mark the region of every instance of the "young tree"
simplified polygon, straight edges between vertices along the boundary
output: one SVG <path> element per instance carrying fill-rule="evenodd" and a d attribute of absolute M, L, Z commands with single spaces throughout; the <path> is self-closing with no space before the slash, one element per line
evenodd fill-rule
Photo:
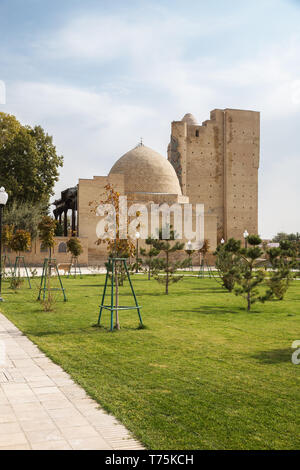
<path fill-rule="evenodd" d="M 140 253 L 144 259 L 144 264 L 146 268 L 148 275 L 148 280 L 150 280 L 151 276 L 155 274 L 156 274 L 160 267 L 157 257 L 159 255 L 160 251 L 156 248 L 153 245 L 153 240 L 150 236 L 147 240 L 146 238 L 146 243 L 149 247 L 148 252 L 146 249 L 142 248 L 140 249 Z"/>
<path fill-rule="evenodd" d="M 12 236 L 9 242 L 9 247 L 20 256 L 20 253 L 29 250 L 31 246 L 31 237 L 29 232 L 25 230 L 17 229 L 15 232 Z"/>
<path fill-rule="evenodd" d="M 71 253 L 73 257 L 77 259 L 83 251 L 83 249 L 79 239 L 76 237 L 71 237 L 67 242 L 67 252 L 69 252 Z"/>
<path fill-rule="evenodd" d="M 49 256 L 51 259 L 51 251 L 55 244 L 55 230 L 57 222 L 52 217 L 48 216 L 44 216 L 38 226 L 39 232 L 39 237 L 42 242 L 42 248 L 46 249 L 47 247 L 49 250 Z"/>
<path fill-rule="evenodd" d="M 47 203 L 49 198 L 53 193 L 54 184 L 58 179 L 59 174 L 58 169 L 63 163 L 63 158 L 57 155 L 55 146 L 52 141 L 52 137 L 45 133 L 43 129 L 39 126 L 33 128 L 21 125 L 15 117 L 4 113 L 0 113 L 0 187 L 3 183 L 9 195 L 9 206 L 13 201 L 22 202 L 27 201 L 34 203 L 42 201 Z"/>
<path fill-rule="evenodd" d="M 70 252 L 72 256 L 71 258 L 71 262 L 69 271 L 69 275 L 70 275 L 72 266 L 74 269 L 74 274 L 76 278 L 77 268 L 80 273 L 80 270 L 78 262 L 78 258 L 83 251 L 83 249 L 79 239 L 76 237 L 71 237 L 67 242 L 67 252 Z"/>
<path fill-rule="evenodd" d="M 265 300 L 271 299 L 275 297 L 279 300 L 283 300 L 284 296 L 289 288 L 290 282 L 294 279 L 295 275 L 291 270 L 297 267 L 297 247 L 293 242 L 281 240 L 279 247 L 267 250 L 267 258 L 271 266 L 272 272 L 271 270 L 270 276 L 266 281 L 269 288 L 266 293 Z"/>
<path fill-rule="evenodd" d="M 12 273 L 11 284 L 11 288 L 18 288 L 23 281 L 21 281 L 20 264 L 21 259 L 20 258 L 21 252 L 24 252 L 30 249 L 31 245 L 31 236 L 29 232 L 25 230 L 19 229 L 11 236 L 9 242 L 9 246 L 13 251 L 17 253 L 18 257 L 16 259 L 15 268 Z M 17 274 L 18 271 L 18 276 Z"/>
<path fill-rule="evenodd" d="M 259 300 L 262 301 L 263 297 L 259 292 L 258 288 L 263 282 L 265 277 L 265 273 L 263 269 L 260 269 L 261 263 L 261 257 L 263 253 L 259 245 L 261 245 L 262 241 L 260 237 L 256 235 L 248 235 L 248 248 L 241 248 L 240 253 L 242 262 L 236 275 L 237 285 L 235 289 L 235 294 L 243 296 L 247 301 L 247 310 L 250 311 L 252 304 Z"/>
<path fill-rule="evenodd" d="M 216 257 L 216 267 L 218 270 L 224 286 L 229 292 L 233 291 L 237 278 L 239 272 L 241 268 L 241 258 L 240 254 L 241 244 L 240 240 L 235 240 L 234 238 L 230 238 L 225 244 L 219 244 L 215 253 Z"/>
<path fill-rule="evenodd" d="M 125 239 L 121 238 L 120 229 L 120 210 L 119 199 L 120 193 L 114 190 L 113 186 L 108 183 L 105 187 L 104 199 L 100 201 L 100 204 L 111 204 L 115 211 L 115 238 L 99 238 L 96 243 L 99 245 L 103 243 L 107 244 L 107 249 L 109 258 L 127 258 L 134 255 L 135 251 L 135 245 L 130 237 Z M 115 282 L 115 329 L 120 330 L 119 313 L 118 309 L 119 301 L 119 280 L 122 283 L 123 272 L 122 268 L 118 268 L 117 263 L 115 263 L 115 270 L 114 274 Z M 95 213 L 99 204 L 99 203 L 91 200 L 90 205 Z M 110 265 L 110 264 L 109 261 L 106 265 L 108 270 Z"/>
<path fill-rule="evenodd" d="M 165 294 L 168 295 L 169 291 L 169 285 L 176 282 L 180 281 L 183 277 L 183 275 L 178 275 L 177 273 L 178 269 L 187 267 L 188 261 L 187 259 L 182 262 L 172 262 L 171 258 L 172 254 L 183 250 L 185 244 L 175 241 L 175 234 L 174 230 L 170 229 L 170 234 L 168 239 L 163 239 L 162 229 L 159 233 L 159 239 L 153 240 L 153 247 L 165 254 L 165 258 L 161 258 L 161 267 L 165 274 L 160 277 L 159 273 L 154 277 L 157 281 L 165 285 Z"/>

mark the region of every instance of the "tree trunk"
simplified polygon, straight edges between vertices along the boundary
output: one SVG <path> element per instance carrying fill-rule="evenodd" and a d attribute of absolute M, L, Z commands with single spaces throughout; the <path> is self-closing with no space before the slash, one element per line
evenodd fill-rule
<path fill-rule="evenodd" d="M 115 303 L 116 311 L 115 309 L 116 315 L 116 319 L 115 328 L 118 330 L 120 330 L 119 318 L 118 305 L 119 288 L 118 281 L 118 275 L 117 262 L 115 262 Z"/>
<path fill-rule="evenodd" d="M 247 310 L 250 311 L 251 307 L 251 297 L 250 292 L 248 292 L 247 297 Z"/>
<path fill-rule="evenodd" d="M 253 265 L 253 261 L 250 265 L 250 278 L 248 282 L 249 284 L 248 283 L 249 290 L 247 294 L 247 310 L 250 311 L 251 307 L 251 293 L 250 289 L 252 277 Z"/>
<path fill-rule="evenodd" d="M 20 263 L 20 256 L 21 252 L 19 250 L 17 257 L 18 255 L 18 277 L 21 278 L 21 274 L 20 269 L 21 268 Z"/>

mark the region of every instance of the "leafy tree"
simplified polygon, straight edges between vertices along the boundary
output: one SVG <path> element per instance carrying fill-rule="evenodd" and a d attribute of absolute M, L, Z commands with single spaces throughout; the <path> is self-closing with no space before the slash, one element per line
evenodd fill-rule
<path fill-rule="evenodd" d="M 296 256 L 297 258 L 297 250 L 294 244 L 290 241 L 286 240 L 282 240 L 279 247 L 267 250 L 267 257 L 272 269 L 269 280 L 267 278 L 267 284 L 269 288 L 266 293 L 265 300 L 271 299 L 275 297 L 279 300 L 282 300 L 288 289 L 291 281 L 293 280 L 295 276 L 291 270 L 297 266 Z"/>
<path fill-rule="evenodd" d="M 25 230 L 18 229 L 12 236 L 9 241 L 9 247 L 20 256 L 20 253 L 29 250 L 31 246 L 31 237 L 29 232 Z"/>
<path fill-rule="evenodd" d="M 259 245 L 261 245 L 262 241 L 260 237 L 256 235 L 248 235 L 248 243 L 249 247 L 240 249 L 241 258 L 242 262 L 236 275 L 237 286 L 235 289 L 235 294 L 243 296 L 247 301 L 247 310 L 250 311 L 252 304 L 259 300 L 262 301 L 263 299 L 259 292 L 258 288 L 264 280 L 265 276 L 264 270 L 258 269 L 261 264 L 261 256 L 264 254 Z"/>
<path fill-rule="evenodd" d="M 182 262 L 171 262 L 171 255 L 179 251 L 183 250 L 185 244 L 175 241 L 175 234 L 174 230 L 170 229 L 170 234 L 168 239 L 163 239 L 162 229 L 159 233 L 159 239 L 153 240 L 153 247 L 160 252 L 164 253 L 165 258 L 161 258 L 161 267 L 165 274 L 161 277 L 158 273 L 155 277 L 157 281 L 165 285 L 165 294 L 168 295 L 169 291 L 169 285 L 179 281 L 184 277 L 176 274 L 178 269 L 187 267 L 188 261 L 187 259 Z"/>
<path fill-rule="evenodd" d="M 292 241 L 299 242 L 300 240 L 300 233 L 296 232 L 294 235 L 294 233 L 288 234 L 284 232 L 279 232 L 273 239 L 272 241 L 277 243 L 283 241 Z"/>
<path fill-rule="evenodd" d="M 0 113 L 0 186 L 4 185 L 9 195 L 9 205 L 14 201 L 22 202 L 29 201 L 32 203 L 41 202 L 47 202 L 49 198 L 53 193 L 54 184 L 59 178 L 58 168 L 62 166 L 63 162 L 63 157 L 57 155 L 56 150 L 52 138 L 39 126 L 32 127 L 21 125 L 15 117 L 4 113 Z"/>
<path fill-rule="evenodd" d="M 67 242 L 67 252 L 69 252 L 76 258 L 78 258 L 83 251 L 82 245 L 77 237 L 71 237 Z"/>
<path fill-rule="evenodd" d="M 31 236 L 29 232 L 25 230 L 19 229 L 18 228 L 12 236 L 9 241 L 9 247 L 20 256 L 21 252 L 24 252 L 30 249 L 31 245 Z M 15 290 L 23 283 L 20 272 L 20 258 L 16 259 L 17 263 L 14 270 L 10 284 L 10 287 Z"/>
<path fill-rule="evenodd" d="M 241 266 L 241 255 L 240 257 L 241 244 L 240 240 L 235 240 L 234 238 L 230 238 L 225 244 L 219 244 L 215 253 L 216 257 L 216 267 L 218 270 L 224 286 L 229 292 L 232 292 L 236 282 L 238 274 L 240 270 Z"/>
<path fill-rule="evenodd" d="M 38 226 L 39 232 L 39 237 L 42 242 L 42 247 L 44 248 L 48 248 L 49 250 L 49 255 L 51 259 L 51 249 L 54 247 L 55 243 L 55 230 L 57 222 L 52 217 L 48 216 L 44 216 Z"/>
<path fill-rule="evenodd" d="M 107 184 L 105 187 L 104 199 L 100 201 L 100 204 L 111 204 L 114 208 L 116 217 L 115 224 L 115 238 L 99 238 L 96 243 L 99 245 L 103 243 L 107 245 L 107 250 L 110 257 L 127 258 L 135 255 L 135 245 L 132 239 L 129 237 L 125 239 L 121 238 L 120 233 L 120 214 L 119 199 L 120 193 L 114 190 L 113 186 L 111 184 Z M 94 205 L 92 211 L 96 212 L 99 203 L 91 202 L 90 205 Z"/>
<path fill-rule="evenodd" d="M 2 233 L 2 242 L 4 246 L 9 247 L 11 239 L 12 240 L 14 227 L 11 225 L 6 224 L 6 225 L 3 226 Z"/>
<path fill-rule="evenodd" d="M 42 216 L 46 214 L 47 206 L 42 203 L 36 203 L 34 204 L 28 201 L 24 202 L 20 202 L 14 201 L 9 206 L 5 208 L 4 216 L 3 219 L 5 224 L 13 228 L 13 230 L 20 229 L 28 231 L 30 234 L 32 239 L 36 238 L 38 234 L 38 226 L 41 220 Z"/>

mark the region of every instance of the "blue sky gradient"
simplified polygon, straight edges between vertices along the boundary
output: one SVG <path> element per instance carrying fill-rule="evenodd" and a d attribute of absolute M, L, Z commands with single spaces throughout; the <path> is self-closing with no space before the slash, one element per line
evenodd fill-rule
<path fill-rule="evenodd" d="M 259 207 L 259 231 L 265 237 L 270 237 L 278 231 L 300 231 L 299 196 L 300 149 L 298 139 L 300 118 L 300 2 L 295 0 L 264 0 L 249 2 L 238 0 L 192 1 L 162 1 L 36 0 L 0 0 L 0 80 L 5 81 L 7 92 L 6 105 L 0 105 L 1 111 L 15 114 L 23 123 L 40 124 L 53 136 L 59 152 L 65 156 L 65 164 L 55 193 L 76 183 L 79 176 L 87 178 L 97 174 L 106 174 L 116 159 L 136 144 L 142 135 L 146 144 L 165 155 L 170 133 L 171 120 L 179 120 L 187 112 L 193 113 L 200 122 L 208 119 L 210 110 L 216 108 L 232 108 L 261 110 L 261 157 Z"/>

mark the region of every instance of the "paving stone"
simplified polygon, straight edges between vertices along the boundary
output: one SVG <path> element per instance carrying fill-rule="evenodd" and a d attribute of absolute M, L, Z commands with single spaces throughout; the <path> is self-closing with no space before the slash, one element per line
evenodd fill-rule
<path fill-rule="evenodd" d="M 72 416 L 63 417 L 54 419 L 55 424 L 60 428 L 70 426 L 82 426 L 89 425 L 89 422 L 81 415 L 76 417 Z"/>
<path fill-rule="evenodd" d="M 11 405 L 6 405 L 0 405 L 0 425 L 3 423 L 12 422 L 16 422 L 17 420 L 16 416 Z"/>
<path fill-rule="evenodd" d="M 71 402 L 65 398 L 61 398 L 63 399 L 50 400 L 46 400 L 42 402 L 44 409 L 48 410 L 67 409 L 74 409 L 74 408 Z"/>
<path fill-rule="evenodd" d="M 60 390 L 55 386 L 43 387 L 35 387 L 35 386 L 31 388 L 35 394 L 39 396 L 40 395 L 47 395 L 51 394 L 62 395 Z"/>
<path fill-rule="evenodd" d="M 5 447 L 0 446 L 0 451 L 3 450 L 14 450 L 12 451 L 19 450 L 31 450 L 31 446 L 28 444 L 15 444 L 17 445 L 7 446 L 3 446 Z"/>
<path fill-rule="evenodd" d="M 12 433 L 8 434 L 0 435 L 0 447 L 13 446 L 21 444 L 28 444 L 28 442 L 23 432 L 18 432 L 20 433 Z"/>
<path fill-rule="evenodd" d="M 92 426 L 88 425 L 86 426 L 77 426 L 61 427 L 60 430 L 63 435 L 66 439 L 84 439 L 90 437 L 99 437 L 99 433 Z"/>
<path fill-rule="evenodd" d="M 14 433 L 15 434 L 23 432 L 19 424 L 20 423 L 14 422 L 2 423 L 0 426 L 0 435 L 10 434 Z"/>
<path fill-rule="evenodd" d="M 55 386 L 55 384 L 49 377 L 45 376 L 44 378 L 34 378 L 27 382 L 28 384 L 31 388 L 35 388 L 51 386 Z"/>
<path fill-rule="evenodd" d="M 72 448 L 69 443 L 63 440 L 59 440 L 61 441 L 52 441 L 48 442 L 36 443 L 32 444 L 32 450 L 72 450 Z"/>
<path fill-rule="evenodd" d="M 50 429 L 52 430 L 38 430 L 25 432 L 27 438 L 30 443 L 32 444 L 40 442 L 56 441 L 63 440 L 63 437 L 59 430 L 55 429 Z"/>
<path fill-rule="evenodd" d="M 19 421 L 22 428 L 25 432 L 44 430 L 55 430 L 56 428 L 55 423 L 54 425 L 53 419 L 52 421 L 50 417 L 42 419 L 26 420 Z"/>
<path fill-rule="evenodd" d="M 69 442 L 71 446 L 74 450 L 110 450 L 113 448 L 104 440 L 99 437 L 97 438 L 75 439 L 70 439 Z"/>

